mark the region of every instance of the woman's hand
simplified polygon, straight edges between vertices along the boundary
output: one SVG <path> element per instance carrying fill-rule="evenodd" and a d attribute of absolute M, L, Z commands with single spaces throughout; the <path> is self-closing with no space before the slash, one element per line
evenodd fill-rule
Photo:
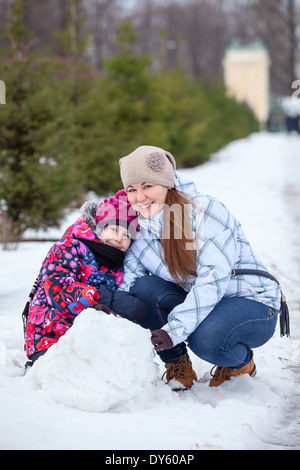
<path fill-rule="evenodd" d="M 155 348 L 157 352 L 172 348 L 173 347 L 173 343 L 170 337 L 166 331 L 161 329 L 156 330 L 152 331 L 151 337 L 151 341 Z"/>

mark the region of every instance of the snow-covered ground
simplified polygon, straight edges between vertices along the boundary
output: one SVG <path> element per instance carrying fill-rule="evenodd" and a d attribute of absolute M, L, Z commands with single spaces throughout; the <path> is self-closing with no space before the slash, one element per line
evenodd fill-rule
<path fill-rule="evenodd" d="M 300 137 L 291 135 L 258 133 L 248 138 L 234 142 L 214 156 L 212 161 L 200 167 L 183 171 L 193 178 L 201 192 L 211 194 L 222 200 L 240 220 L 250 240 L 273 274 L 279 278 L 289 302 L 292 326 L 292 338 L 281 338 L 278 329 L 270 342 L 254 352 L 258 373 L 254 379 L 244 376 L 234 379 L 218 388 L 208 388 L 210 365 L 191 355 L 199 379 L 190 391 L 174 393 L 159 380 L 164 370 L 154 355 L 148 332 L 129 322 L 90 309 L 83 312 L 69 332 L 24 376 L 22 365 L 25 361 L 21 313 L 29 290 L 51 242 L 21 243 L 16 251 L 0 252 L 0 449 L 102 449 L 113 450 L 166 449 L 170 450 L 251 449 L 281 449 L 300 448 L 299 430 L 300 422 L 299 398 L 300 340 L 300 299 L 298 291 L 300 267 L 300 222 L 299 218 L 300 186 Z M 57 234 L 61 233 L 71 221 L 67 220 Z"/>

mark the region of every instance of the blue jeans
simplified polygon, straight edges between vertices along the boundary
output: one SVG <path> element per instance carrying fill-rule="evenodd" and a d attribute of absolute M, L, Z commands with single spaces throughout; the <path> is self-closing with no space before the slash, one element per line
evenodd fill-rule
<path fill-rule="evenodd" d="M 278 311 L 261 303 L 243 298 L 233 297 L 231 298 L 223 298 L 215 307 L 207 317 L 187 339 L 188 346 L 198 357 L 212 364 L 234 368 L 241 368 L 250 362 L 253 356 L 252 348 L 256 348 L 263 345 L 273 336 L 277 321 Z M 167 323 L 168 315 L 175 306 L 183 302 L 187 294 L 184 290 L 175 284 L 166 281 L 156 276 L 151 275 L 138 278 L 130 290 L 148 305 L 149 311 L 148 317 L 139 323 L 142 327 L 152 330 L 158 329 Z M 163 362 L 176 362 L 187 352 L 185 343 L 181 343 L 170 349 L 162 351 L 159 355 Z"/>

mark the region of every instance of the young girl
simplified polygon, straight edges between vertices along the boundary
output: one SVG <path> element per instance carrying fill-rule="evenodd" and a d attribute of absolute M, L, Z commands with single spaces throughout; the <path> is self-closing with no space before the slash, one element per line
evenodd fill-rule
<path fill-rule="evenodd" d="M 117 290 L 123 278 L 123 267 L 124 255 L 137 231 L 137 214 L 131 207 L 127 200 L 126 191 L 118 191 L 115 196 L 105 200 L 99 204 L 88 202 L 84 204 L 81 211 L 82 215 L 74 224 L 67 229 L 60 241 L 54 244 L 47 255 L 42 265 L 35 288 L 35 293 L 29 305 L 25 336 L 26 353 L 30 361 L 26 365 L 31 365 L 67 332 L 72 325 L 77 315 L 81 313 L 83 309 L 91 307 L 110 313 L 115 313 L 134 322 L 140 322 L 147 313 L 147 307 L 137 298 L 125 292 Z"/>

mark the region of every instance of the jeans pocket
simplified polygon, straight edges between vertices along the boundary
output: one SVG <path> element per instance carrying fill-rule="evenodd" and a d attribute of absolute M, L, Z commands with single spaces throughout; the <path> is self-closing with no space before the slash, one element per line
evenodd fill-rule
<path fill-rule="evenodd" d="M 268 313 L 267 318 L 269 320 L 273 318 L 274 316 L 278 314 L 278 311 L 273 308 L 269 307 L 268 309 Z"/>

